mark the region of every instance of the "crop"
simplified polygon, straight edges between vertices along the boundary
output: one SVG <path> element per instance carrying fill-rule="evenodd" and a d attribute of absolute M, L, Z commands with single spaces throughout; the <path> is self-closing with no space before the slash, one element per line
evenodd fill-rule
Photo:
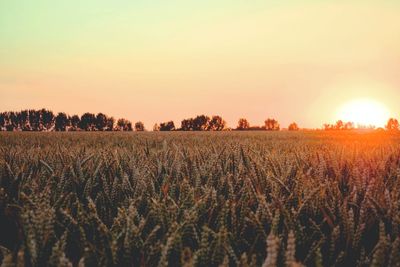
<path fill-rule="evenodd" d="M 302 266 L 400 266 L 400 135 L 387 133 L 331 132 L 273 132 L 166 133 L 0 133 L 0 260 L 4 266 Z"/>

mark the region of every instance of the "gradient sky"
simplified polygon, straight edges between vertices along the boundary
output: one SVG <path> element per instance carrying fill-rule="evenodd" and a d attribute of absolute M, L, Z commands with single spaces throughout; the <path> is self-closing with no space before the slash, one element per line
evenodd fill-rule
<path fill-rule="evenodd" d="M 68 113 L 99 112 L 136 121 L 142 120 L 150 130 L 155 122 L 172 119 L 179 125 L 181 119 L 199 114 L 221 114 L 233 128 L 239 117 L 247 117 L 252 124 L 260 124 L 268 117 L 276 117 L 284 127 L 293 120 L 305 127 L 319 127 L 325 122 L 333 122 L 340 106 L 349 101 L 359 98 L 371 98 L 385 105 L 394 117 L 400 117 L 400 1 L 283 1 L 231 1 L 205 0 L 199 1 L 83 0 L 0 0 L 0 111 L 47 107 L 55 112 L 64 111 Z"/>

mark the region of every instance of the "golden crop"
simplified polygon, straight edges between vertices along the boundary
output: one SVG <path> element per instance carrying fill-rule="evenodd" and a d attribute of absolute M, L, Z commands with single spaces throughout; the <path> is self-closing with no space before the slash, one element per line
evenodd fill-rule
<path fill-rule="evenodd" d="M 388 133 L 332 132 L 232 132 L 193 133 L 185 132 L 152 133 L 0 133 L 0 256 L 3 266 L 302 266 L 400 266 L 400 136 Z"/>

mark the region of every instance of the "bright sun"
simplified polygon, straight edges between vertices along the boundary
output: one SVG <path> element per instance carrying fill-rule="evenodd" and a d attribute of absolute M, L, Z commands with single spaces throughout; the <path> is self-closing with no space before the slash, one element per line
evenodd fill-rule
<path fill-rule="evenodd" d="M 376 101 L 369 99 L 357 99 L 344 104 L 340 107 L 338 111 L 337 118 L 342 120 L 346 122 L 353 122 L 356 126 L 359 125 L 367 126 L 372 125 L 378 127 L 383 127 L 386 123 L 390 116 L 390 112 L 384 105 Z"/>

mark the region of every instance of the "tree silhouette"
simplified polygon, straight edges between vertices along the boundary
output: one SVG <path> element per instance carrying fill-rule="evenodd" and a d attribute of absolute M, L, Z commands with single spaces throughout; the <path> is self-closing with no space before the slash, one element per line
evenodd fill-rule
<path fill-rule="evenodd" d="M 399 123 L 397 119 L 391 118 L 390 118 L 387 123 L 385 127 L 388 131 L 398 131 L 399 129 Z"/>
<path fill-rule="evenodd" d="M 99 131 L 104 131 L 106 129 L 107 123 L 107 117 L 106 115 L 102 113 L 98 113 L 96 116 L 96 122 L 95 120 L 96 128 Z"/>
<path fill-rule="evenodd" d="M 195 117 L 193 121 L 193 130 L 196 131 L 203 131 L 208 129 L 208 127 L 210 119 L 208 116 L 204 115 L 199 115 Z"/>
<path fill-rule="evenodd" d="M 37 131 L 40 130 L 40 112 L 35 110 L 29 110 L 29 122 L 30 126 L 33 131 Z M 19 128 L 18 127 L 16 122 L 15 126 L 16 124 L 15 128 Z"/>
<path fill-rule="evenodd" d="M 226 123 L 221 116 L 216 115 L 214 116 L 213 116 L 209 122 L 208 129 L 208 130 L 215 131 L 221 131 L 225 129 L 226 125 Z"/>
<path fill-rule="evenodd" d="M 292 123 L 288 126 L 288 130 L 291 131 L 298 131 L 299 129 L 298 125 L 296 125 L 298 124 L 294 122 Z"/>
<path fill-rule="evenodd" d="M 74 115 L 71 117 L 69 117 L 70 125 L 71 125 L 70 128 L 71 131 L 76 131 L 80 129 L 79 126 L 80 128 L 80 117 L 78 115 Z"/>
<path fill-rule="evenodd" d="M 140 121 L 138 122 L 136 122 L 135 125 L 135 131 L 143 131 L 145 130 L 144 123 Z"/>
<path fill-rule="evenodd" d="M 123 118 L 119 119 L 118 118 L 117 125 L 117 130 L 122 131 L 131 131 L 133 130 L 132 125 L 132 123 L 130 121 Z"/>
<path fill-rule="evenodd" d="M 77 115 L 69 116 L 63 112 L 58 113 L 56 117 L 52 111 L 43 108 L 38 110 L 22 110 L 18 112 L 10 111 L 0 112 L 0 131 L 75 131 L 79 130 L 92 131 L 96 130 L 101 131 L 132 131 L 133 127 L 136 131 L 145 131 L 144 124 L 139 121 L 134 124 L 134 128 L 131 122 L 125 119 L 119 119 L 115 126 L 115 119 L 103 113 L 94 114 L 90 113 L 85 113 L 80 117 Z M 187 131 L 220 131 L 226 129 L 226 123 L 221 116 L 216 115 L 211 117 L 204 115 L 199 115 L 194 118 L 190 118 L 182 120 L 180 130 Z M 250 123 L 244 118 L 240 118 L 236 130 L 264 130 L 275 131 L 280 130 L 280 126 L 277 120 L 269 118 L 264 121 L 265 125 L 261 127 L 257 126 L 250 127 Z M 354 123 L 339 120 L 334 124 L 323 124 L 324 130 L 350 130 L 355 129 Z M 176 130 L 173 120 L 152 126 L 154 131 L 172 131 Z M 390 118 L 385 127 L 387 131 L 395 131 L 400 130 L 400 124 L 397 119 Z M 295 131 L 300 129 L 294 121 L 288 127 L 288 131 Z M 372 130 L 376 127 L 358 125 L 356 129 L 365 129 Z"/>
<path fill-rule="evenodd" d="M 55 119 L 55 130 L 58 131 L 66 131 L 66 127 L 68 126 L 69 122 L 69 120 L 66 114 L 62 112 L 59 112 Z"/>
<path fill-rule="evenodd" d="M 18 113 L 17 112 L 18 124 L 18 128 L 24 131 L 30 131 L 32 130 L 30 126 L 29 119 L 29 112 L 28 110 L 24 110 Z"/>
<path fill-rule="evenodd" d="M 240 118 L 238 122 L 238 125 L 236 129 L 239 130 L 248 130 L 250 127 L 250 123 L 246 120 L 248 119 L 242 118 Z"/>
<path fill-rule="evenodd" d="M 16 127 L 15 120 L 13 120 L 14 114 L 13 112 L 4 112 L 4 129 L 7 131 L 13 131 Z"/>
<path fill-rule="evenodd" d="M 265 129 L 268 131 L 278 131 L 280 130 L 280 126 L 277 120 L 269 118 L 266 120 L 265 121 Z"/>
<path fill-rule="evenodd" d="M 107 117 L 106 122 L 106 129 L 104 130 L 108 131 L 112 131 L 114 130 L 114 126 L 115 120 L 113 117 Z"/>
<path fill-rule="evenodd" d="M 192 131 L 194 128 L 194 121 L 191 117 L 190 119 L 185 119 L 181 121 L 181 130 L 184 131 Z"/>
<path fill-rule="evenodd" d="M 50 131 L 54 127 L 54 123 L 55 117 L 53 112 L 49 110 L 43 109 L 40 111 L 40 115 L 41 119 L 40 122 L 41 126 L 40 126 L 42 130 Z"/>
<path fill-rule="evenodd" d="M 11 124 L 13 128 L 13 130 L 19 130 L 18 112 L 11 112 L 10 114 L 10 118 Z"/>
<path fill-rule="evenodd" d="M 6 121 L 6 117 L 5 113 L 0 113 L 0 131 L 3 130 L 5 130 Z"/>
<path fill-rule="evenodd" d="M 90 113 L 86 113 L 81 116 L 79 127 L 83 130 L 87 131 L 91 131 L 95 130 L 96 122 L 96 118 L 94 114 Z"/>
<path fill-rule="evenodd" d="M 338 120 L 335 124 L 324 124 L 323 126 L 324 130 L 351 130 L 355 129 L 354 123 L 352 122 L 343 122 L 342 120 Z M 357 127 L 360 129 L 366 129 L 366 128 L 360 125 Z"/>
<path fill-rule="evenodd" d="M 173 121 L 169 121 L 169 122 L 160 123 L 160 131 L 171 131 L 175 130 L 175 126 Z"/>
<path fill-rule="evenodd" d="M 342 120 L 338 120 L 335 125 L 335 129 L 337 130 L 341 130 L 344 129 L 344 124 Z"/>

